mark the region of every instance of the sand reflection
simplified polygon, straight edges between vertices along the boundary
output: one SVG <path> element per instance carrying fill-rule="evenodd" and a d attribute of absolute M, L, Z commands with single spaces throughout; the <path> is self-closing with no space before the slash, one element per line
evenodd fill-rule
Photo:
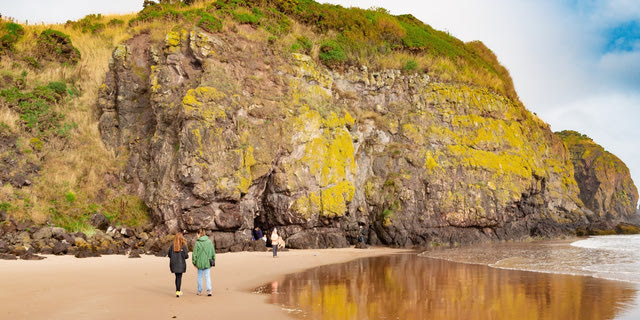
<path fill-rule="evenodd" d="M 463 264 L 409 255 L 397 255 L 386 257 L 368 258 L 344 264 L 327 266 L 288 276 L 282 280 L 263 286 L 257 290 L 270 294 L 271 301 L 290 309 L 298 309 L 300 316 L 309 319 L 611 319 L 634 304 L 637 292 L 634 285 L 585 277 L 504 270 L 478 265 Z"/>

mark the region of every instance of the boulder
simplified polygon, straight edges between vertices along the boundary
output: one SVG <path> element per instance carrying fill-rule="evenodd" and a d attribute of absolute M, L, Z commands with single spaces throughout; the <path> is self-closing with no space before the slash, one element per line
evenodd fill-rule
<path fill-rule="evenodd" d="M 235 239 L 235 235 L 233 233 L 221 232 L 216 232 L 209 238 L 212 238 L 217 252 L 221 252 L 221 253 L 230 251 L 230 248 L 236 243 Z"/>
<path fill-rule="evenodd" d="M 135 230 L 134 228 L 130 228 L 122 227 L 120 230 L 121 235 L 122 235 L 129 238 L 137 236 L 136 235 Z"/>
<path fill-rule="evenodd" d="M 13 254 L 7 253 L 0 253 L 0 259 L 3 260 L 17 260 L 18 258 L 19 257 Z"/>
<path fill-rule="evenodd" d="M 6 220 L 4 221 L 6 222 L 0 223 L 0 227 L 3 231 L 5 233 L 14 233 L 17 231 L 17 227 L 14 220 L 12 219 L 10 219 Z"/>
<path fill-rule="evenodd" d="M 46 259 L 46 257 L 40 256 L 33 253 L 28 252 L 20 256 L 20 259 L 25 260 L 41 260 Z"/>
<path fill-rule="evenodd" d="M 98 253 L 89 249 L 85 249 L 87 248 L 83 249 L 78 249 L 74 256 L 77 258 L 84 258 L 95 257 L 99 257 L 102 256 Z"/>
<path fill-rule="evenodd" d="M 106 232 L 109 227 L 110 220 L 103 214 L 101 213 L 95 213 L 91 216 L 90 221 L 91 225 L 95 227 L 97 229 Z"/>
<path fill-rule="evenodd" d="M 52 227 L 51 231 L 52 233 L 53 238 L 54 238 L 57 240 L 61 241 L 65 239 L 66 239 L 65 236 L 67 234 L 65 229 L 60 227 Z"/>
<path fill-rule="evenodd" d="M 287 247 L 297 249 L 333 248 L 344 248 L 349 246 L 349 245 L 344 234 L 337 230 L 304 230 L 293 235 L 286 239 Z"/>
<path fill-rule="evenodd" d="M 261 239 L 253 241 L 251 240 L 247 240 L 245 241 L 244 250 L 247 251 L 264 251 L 266 247 L 266 242 L 262 239 Z"/>
<path fill-rule="evenodd" d="M 51 227 L 42 227 L 32 235 L 33 240 L 43 240 L 52 238 L 53 234 L 53 228 Z"/>
<path fill-rule="evenodd" d="M 358 249 L 368 249 L 368 247 L 365 243 L 359 242 L 357 244 L 356 242 L 355 248 Z"/>
<path fill-rule="evenodd" d="M 16 240 L 18 244 L 30 244 L 32 241 L 31 235 L 26 231 L 22 231 L 24 232 L 20 232 L 17 237 Z"/>
<path fill-rule="evenodd" d="M 60 241 L 64 241 L 69 244 L 75 244 L 75 238 L 77 238 L 73 235 L 65 232 L 65 233 L 62 234 L 62 240 Z"/>
<path fill-rule="evenodd" d="M 34 227 L 33 223 L 29 221 L 16 221 L 15 224 L 17 231 L 25 231 L 29 230 L 33 227 Z"/>
<path fill-rule="evenodd" d="M 52 252 L 55 255 L 63 255 L 67 254 L 69 246 L 67 243 L 63 242 L 59 242 L 53 247 Z"/>

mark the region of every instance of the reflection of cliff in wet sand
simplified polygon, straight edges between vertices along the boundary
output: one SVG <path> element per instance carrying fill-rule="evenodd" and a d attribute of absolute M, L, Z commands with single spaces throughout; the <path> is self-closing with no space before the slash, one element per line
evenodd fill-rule
<path fill-rule="evenodd" d="M 638 291 L 630 284 L 585 277 L 495 269 L 487 266 L 464 264 L 419 257 L 415 255 L 396 255 L 384 257 L 369 258 L 338 265 L 326 266 L 288 276 L 277 284 L 278 294 L 271 294 L 272 302 L 292 308 L 297 308 L 309 318 L 316 319 L 381 319 L 385 318 L 402 319 L 612 319 L 625 310 L 624 306 L 633 303 Z M 269 291 L 271 284 L 262 289 Z"/>

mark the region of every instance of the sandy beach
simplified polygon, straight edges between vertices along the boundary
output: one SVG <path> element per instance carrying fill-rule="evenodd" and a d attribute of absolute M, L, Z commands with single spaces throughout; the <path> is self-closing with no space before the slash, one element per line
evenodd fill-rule
<path fill-rule="evenodd" d="M 146 256 L 135 258 L 119 255 L 80 259 L 70 256 L 49 256 L 41 261 L 0 260 L 0 300 L 2 304 L 0 318 L 7 319 L 202 319 L 205 314 L 211 319 L 251 318 L 270 319 L 289 318 L 288 314 L 279 307 L 267 302 L 268 296 L 250 292 L 253 288 L 278 279 L 288 274 L 323 265 L 345 262 L 359 258 L 406 252 L 409 250 L 382 248 L 363 250 L 352 248 L 343 249 L 293 250 L 279 253 L 279 257 L 274 259 L 270 252 L 243 252 L 218 254 L 212 273 L 213 297 L 196 296 L 196 270 L 189 265 L 182 282 L 183 297 L 175 298 L 174 277 L 169 270 L 169 259 L 164 257 Z"/>

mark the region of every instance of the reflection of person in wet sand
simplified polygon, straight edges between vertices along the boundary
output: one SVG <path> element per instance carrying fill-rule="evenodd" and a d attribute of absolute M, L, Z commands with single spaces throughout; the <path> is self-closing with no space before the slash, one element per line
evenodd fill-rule
<path fill-rule="evenodd" d="M 280 303 L 280 299 L 285 297 L 279 297 L 278 286 L 279 288 L 279 282 L 277 281 L 273 281 L 271 284 L 271 290 L 270 299 L 270 303 L 276 303 L 276 304 Z"/>

